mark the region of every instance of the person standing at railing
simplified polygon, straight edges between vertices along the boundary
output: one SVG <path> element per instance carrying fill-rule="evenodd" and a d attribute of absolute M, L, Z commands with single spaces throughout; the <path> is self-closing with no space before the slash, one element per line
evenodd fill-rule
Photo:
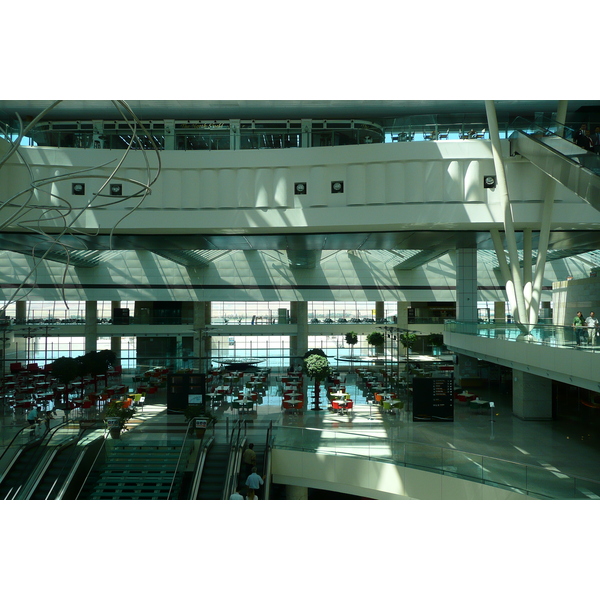
<path fill-rule="evenodd" d="M 588 335 L 588 341 L 590 345 L 594 345 L 598 326 L 598 321 L 595 317 L 594 311 L 591 311 L 589 316 L 586 319 L 585 323 L 587 327 Z"/>
<path fill-rule="evenodd" d="M 587 124 L 583 123 L 578 131 L 574 131 L 573 136 L 573 142 L 577 145 L 581 147 L 583 147 L 585 135 L 585 131 L 587 128 Z"/>
<path fill-rule="evenodd" d="M 585 335 L 585 330 L 583 329 L 586 324 L 586 322 L 581 311 L 578 311 L 575 316 L 573 320 L 573 326 L 575 329 L 575 336 L 577 346 L 582 345 L 583 341 L 582 337 Z"/>
<path fill-rule="evenodd" d="M 594 132 L 592 136 L 593 146 L 593 152 L 597 154 L 600 154 L 600 126 L 596 126 Z"/>

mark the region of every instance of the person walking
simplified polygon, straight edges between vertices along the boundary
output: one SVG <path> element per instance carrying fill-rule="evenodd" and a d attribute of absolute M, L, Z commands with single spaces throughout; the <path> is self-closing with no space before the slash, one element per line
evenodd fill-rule
<path fill-rule="evenodd" d="M 257 458 L 254 449 L 254 444 L 250 443 L 247 448 L 244 452 L 242 458 L 242 465 L 244 469 L 244 472 L 243 476 L 246 477 L 251 474 L 252 468 L 256 466 L 256 462 Z"/>
<path fill-rule="evenodd" d="M 594 311 L 591 311 L 589 316 L 586 318 L 585 323 L 587 328 L 588 334 L 588 342 L 591 346 L 595 344 L 595 339 L 598 325 L 598 321 L 595 317 Z"/>
<path fill-rule="evenodd" d="M 575 329 L 575 337 L 576 343 L 579 347 L 583 342 L 582 336 L 586 335 L 585 334 L 585 330 L 583 328 L 586 324 L 585 319 L 581 311 L 578 311 L 575 316 L 573 320 L 573 326 Z"/>
<path fill-rule="evenodd" d="M 38 416 L 38 411 L 36 406 L 33 406 L 27 414 L 26 418 L 29 424 L 32 426 L 36 425 Z"/>
<path fill-rule="evenodd" d="M 241 493 L 240 487 L 238 486 L 235 491 L 235 492 L 231 494 L 229 500 L 244 500 L 244 496 Z"/>
<path fill-rule="evenodd" d="M 257 499 L 256 493 L 260 486 L 264 484 L 263 479 L 257 473 L 256 467 L 253 467 L 251 473 L 246 480 L 246 485 L 249 489 L 248 496 L 248 500 L 252 500 Z"/>

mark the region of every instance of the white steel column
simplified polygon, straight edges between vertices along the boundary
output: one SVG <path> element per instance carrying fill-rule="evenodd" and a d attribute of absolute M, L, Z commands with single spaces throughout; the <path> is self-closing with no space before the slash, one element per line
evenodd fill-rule
<path fill-rule="evenodd" d="M 503 205 L 505 238 L 510 261 L 508 265 L 498 229 L 491 232 L 502 275 L 505 281 L 506 291 L 515 322 L 520 325 L 523 333 L 530 333 L 532 326 L 537 324 L 552 216 L 553 203 L 555 192 L 555 181 L 548 177 L 544 194 L 544 202 L 539 237 L 538 250 L 534 275 L 532 267 L 533 258 L 532 231 L 528 229 L 523 232 L 523 267 L 522 274 L 519 265 L 518 251 L 506 178 L 500 147 L 500 141 L 494 102 L 485 101 L 497 183 L 496 190 Z M 559 111 L 563 119 L 566 112 L 566 105 L 559 103 Z"/>
<path fill-rule="evenodd" d="M 470 322 L 477 322 L 477 296 L 478 292 L 477 269 L 477 250 L 474 248 L 458 248 L 456 252 L 456 315 L 457 321 Z"/>
<path fill-rule="evenodd" d="M 97 331 L 98 327 L 97 320 L 97 301 L 85 301 L 85 324 L 84 328 L 85 336 L 85 352 L 86 354 L 97 350 Z"/>
<path fill-rule="evenodd" d="M 211 320 L 211 302 L 193 302 L 194 311 L 193 316 L 194 320 L 193 331 L 194 329 L 193 344 L 193 355 L 198 358 L 193 362 L 200 373 L 206 373 L 210 364 L 211 354 L 211 337 L 207 335 L 206 326 L 210 324 Z"/>

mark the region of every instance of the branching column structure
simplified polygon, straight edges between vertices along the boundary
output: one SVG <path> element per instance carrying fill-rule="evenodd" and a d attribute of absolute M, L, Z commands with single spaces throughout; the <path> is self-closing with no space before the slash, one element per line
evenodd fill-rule
<path fill-rule="evenodd" d="M 515 322 L 524 334 L 529 334 L 537 322 L 545 267 L 555 191 L 554 179 L 548 178 L 544 192 L 544 202 L 540 227 L 538 249 L 535 269 L 532 268 L 533 260 L 532 229 L 523 230 L 523 269 L 520 268 L 515 229 L 500 145 L 500 138 L 494 101 L 485 102 L 492 149 L 492 153 L 496 175 L 496 190 L 499 195 L 503 210 L 503 221 L 506 246 L 509 258 L 508 263 L 499 229 L 492 229 L 491 233 L 505 286 L 507 297 Z M 566 115 L 566 104 L 560 103 L 557 120 L 563 122 Z"/>

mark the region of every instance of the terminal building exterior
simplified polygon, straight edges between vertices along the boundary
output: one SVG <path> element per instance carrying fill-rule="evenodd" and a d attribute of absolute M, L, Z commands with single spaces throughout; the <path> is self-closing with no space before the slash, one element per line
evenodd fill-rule
<path fill-rule="evenodd" d="M 305 101 L 241 102 L 105 101 L 0 101 L 0 119 L 4 127 L 0 145 L 0 288 L 5 314 L 16 318 L 13 336 L 2 348 L 3 366 L 15 359 L 15 341 L 26 345 L 29 302 L 85 303 L 85 322 L 75 326 L 88 351 L 98 349 L 98 337 L 111 338 L 111 347 L 120 354 L 122 337 L 137 337 L 137 361 L 147 362 L 177 347 L 187 352 L 194 367 L 204 371 L 218 352 L 214 338 L 254 335 L 253 322 L 227 323 L 227 332 L 217 331 L 216 307 L 229 303 L 271 303 L 278 308 L 263 325 L 262 335 L 289 337 L 289 354 L 292 364 L 309 349 L 311 336 L 339 335 L 348 329 L 312 315 L 318 303 L 371 303 L 373 320 L 352 326 L 363 335 L 381 325 L 427 333 L 443 332 L 446 346 L 457 355 L 457 377 L 477 379 L 480 359 L 512 369 L 513 414 L 524 421 L 553 419 L 553 385 L 574 386 L 594 405 L 597 393 L 598 353 L 576 353 L 569 342 L 574 312 L 600 312 L 600 286 L 595 276 L 600 260 L 598 155 L 576 144 L 574 137 L 584 122 L 591 131 L 600 123 L 600 101 L 332 102 Z M 495 323 L 517 322 L 525 343 L 538 323 L 555 326 L 552 344 L 526 344 L 481 335 L 476 328 L 490 321 L 477 310 L 483 301 L 493 309 Z M 111 317 L 131 306 L 130 319 L 98 324 L 100 302 L 111 302 Z"/>

